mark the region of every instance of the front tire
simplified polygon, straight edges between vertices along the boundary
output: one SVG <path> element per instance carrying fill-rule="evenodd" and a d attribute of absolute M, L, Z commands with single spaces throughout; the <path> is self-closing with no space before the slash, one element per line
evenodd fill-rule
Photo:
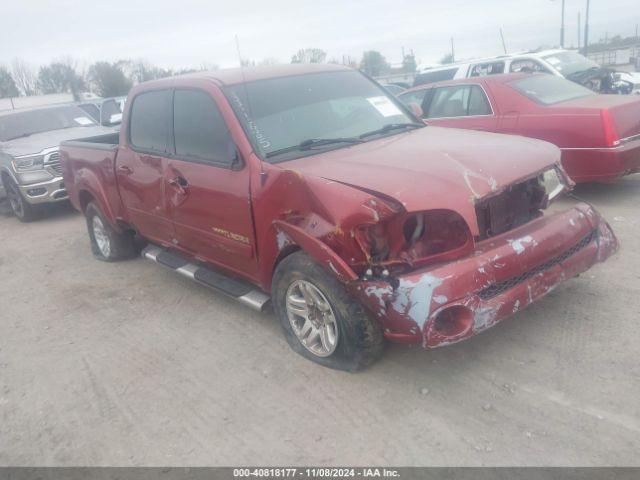
<path fill-rule="evenodd" d="M 274 274 L 272 292 L 274 309 L 279 319 L 287 340 L 292 349 L 304 357 L 324 366 L 340 370 L 357 371 L 375 362 L 382 354 L 384 347 L 384 337 L 380 325 L 369 315 L 358 301 L 347 293 L 342 284 L 329 274 L 304 252 L 297 252 L 290 255 L 280 262 Z"/>
<path fill-rule="evenodd" d="M 12 210 L 17 219 L 24 223 L 32 222 L 38 218 L 38 211 L 36 207 L 32 205 L 26 200 L 13 180 L 3 177 L 3 182 L 5 189 Z"/>
<path fill-rule="evenodd" d="M 113 262 L 131 258 L 135 255 L 134 236 L 129 232 L 125 231 L 121 233 L 116 231 L 107 220 L 97 205 L 93 201 L 86 206 L 85 214 L 92 252 L 97 259 L 108 262 Z"/>

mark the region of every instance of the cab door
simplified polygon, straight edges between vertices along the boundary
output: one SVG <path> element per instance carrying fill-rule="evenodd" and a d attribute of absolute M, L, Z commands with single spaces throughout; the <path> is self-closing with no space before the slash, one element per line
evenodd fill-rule
<path fill-rule="evenodd" d="M 213 263 L 235 272 L 249 274 L 256 272 L 257 265 L 250 193 L 250 174 L 248 165 L 243 165 L 221 113 L 211 92 L 199 89 L 176 89 L 173 98 L 173 109 L 174 155 L 168 162 L 165 179 L 165 186 L 175 228 L 178 247 L 201 260 Z"/>
<path fill-rule="evenodd" d="M 116 175 L 119 192 L 130 222 L 143 236 L 163 245 L 171 245 L 174 241 L 174 228 L 166 200 L 165 172 L 172 149 L 171 129 L 170 125 L 171 113 L 172 91 L 168 89 L 143 92 L 135 96 L 132 103 L 127 130 L 127 140 L 119 149 L 116 159 Z"/>

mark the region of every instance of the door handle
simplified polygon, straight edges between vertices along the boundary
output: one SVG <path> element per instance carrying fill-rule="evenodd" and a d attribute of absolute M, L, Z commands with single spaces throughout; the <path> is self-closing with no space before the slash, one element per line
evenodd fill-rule
<path fill-rule="evenodd" d="M 133 173 L 133 169 L 125 165 L 121 165 L 119 166 L 118 167 L 118 171 L 122 173 L 122 174 L 129 175 Z"/>
<path fill-rule="evenodd" d="M 182 194 L 186 194 L 186 191 L 188 187 L 188 183 L 186 179 L 185 178 L 180 176 L 176 176 L 168 181 L 169 185 L 170 185 L 175 188 L 178 192 Z"/>

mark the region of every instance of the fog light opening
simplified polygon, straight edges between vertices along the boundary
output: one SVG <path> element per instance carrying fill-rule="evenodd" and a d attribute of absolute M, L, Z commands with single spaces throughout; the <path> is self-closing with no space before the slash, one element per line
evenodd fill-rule
<path fill-rule="evenodd" d="M 44 188 L 40 187 L 41 188 L 32 188 L 27 190 L 27 194 L 30 196 L 40 196 L 46 193 L 48 191 Z"/>
<path fill-rule="evenodd" d="M 446 337 L 456 337 L 467 332 L 471 328 L 473 321 L 473 316 L 471 311 L 464 306 L 456 305 L 440 311 L 434 320 L 433 329 L 440 335 Z"/>

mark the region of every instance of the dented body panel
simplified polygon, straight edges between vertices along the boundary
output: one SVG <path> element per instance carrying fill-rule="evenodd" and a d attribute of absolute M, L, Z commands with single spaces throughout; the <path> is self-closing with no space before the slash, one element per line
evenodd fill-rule
<path fill-rule="evenodd" d="M 515 313 L 550 292 L 561 282 L 582 273 L 598 262 L 604 261 L 618 249 L 618 243 L 610 227 L 593 208 L 585 204 L 580 204 L 570 210 L 536 220 L 515 230 L 477 244 L 475 252 L 469 257 L 445 264 L 410 272 L 399 277 L 399 284 L 396 289 L 382 282 L 361 282 L 353 289 L 376 316 L 383 319 L 388 337 L 401 337 L 406 341 L 420 342 L 427 347 L 435 347 L 457 342 L 484 331 L 508 316 Z M 467 315 L 459 331 L 442 333 L 435 320 L 441 312 L 453 308 Z"/>

